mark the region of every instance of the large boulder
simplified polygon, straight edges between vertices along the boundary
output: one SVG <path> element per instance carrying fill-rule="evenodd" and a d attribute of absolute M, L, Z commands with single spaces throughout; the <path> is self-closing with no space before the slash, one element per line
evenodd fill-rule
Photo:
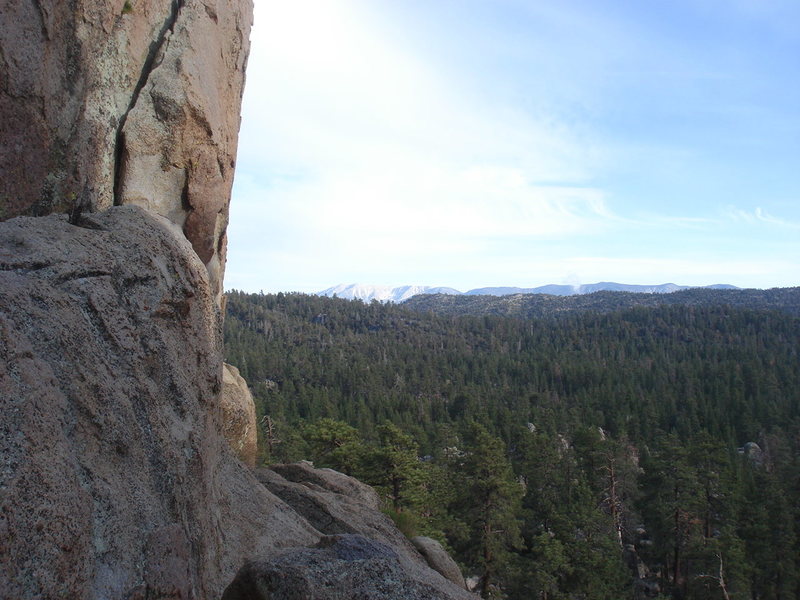
<path fill-rule="evenodd" d="M 214 294 L 221 294 L 225 252 L 225 234 L 240 118 L 239 114 L 252 18 L 252 0 L 75 0 L 67 3 L 59 0 L 8 0 L 0 4 L 0 220 L 24 214 L 42 215 L 73 210 L 99 210 L 118 204 L 136 203 L 166 217 L 182 228 L 208 269 Z"/>
<path fill-rule="evenodd" d="M 458 565 L 444 548 L 438 541 L 426 536 L 415 536 L 411 541 L 414 546 L 425 559 L 429 566 L 441 574 L 447 579 L 461 587 L 466 588 L 465 579 Z"/>
<path fill-rule="evenodd" d="M 454 598 L 451 594 L 425 582 L 413 579 L 402 567 L 397 555 L 389 546 L 358 535 L 339 535 L 324 538 L 313 548 L 289 551 L 272 559 L 249 563 L 242 569 L 223 596 L 223 600 L 447 600 Z"/>
<path fill-rule="evenodd" d="M 257 429 L 255 404 L 247 383 L 234 366 L 223 363 L 222 391 L 220 399 L 223 419 L 223 434 L 231 447 L 242 462 L 251 467 L 255 466 L 257 455 Z"/>
<path fill-rule="evenodd" d="M 329 488 L 316 482 L 331 475 L 352 479 L 343 474 L 328 470 L 309 469 L 311 476 L 308 480 L 289 481 L 279 474 L 282 470 L 280 464 L 272 467 L 256 470 L 256 477 L 267 489 L 280 498 L 306 519 L 313 527 L 323 534 L 329 535 L 342 534 L 360 534 L 375 540 L 379 540 L 395 548 L 398 553 L 421 565 L 426 564 L 410 543 L 396 527 L 391 519 L 375 507 L 362 502 L 359 496 Z"/>
<path fill-rule="evenodd" d="M 380 509 L 380 499 L 375 489 L 352 477 L 328 468 L 315 468 L 310 461 L 300 461 L 295 463 L 270 465 L 269 469 L 288 481 L 302 484 L 306 487 L 324 490 L 345 496 L 376 511 Z"/>
<path fill-rule="evenodd" d="M 157 590 L 190 590 L 198 598 L 216 598 L 248 559 L 272 553 L 279 547 L 313 544 L 321 534 L 259 483 L 233 455 L 221 434 L 222 422 L 218 398 L 222 379 L 219 314 L 205 269 L 182 234 L 166 220 L 135 207 L 121 207 L 85 217 L 81 227 L 70 225 L 64 217 L 18 218 L 0 224 L 0 547 L 0 598 L 120 598 L 141 589 L 147 598 L 172 597 Z"/>
<path fill-rule="evenodd" d="M 462 578 L 457 587 L 447 581 L 447 575 L 431 569 L 428 561 L 397 528 L 391 519 L 378 509 L 378 495 L 373 489 L 353 478 L 330 469 L 316 469 L 306 462 L 283 465 L 275 465 L 255 471 L 257 478 L 268 490 L 284 501 L 321 533 L 329 536 L 322 540 L 370 540 L 391 551 L 391 567 L 380 562 L 380 569 L 385 569 L 387 579 L 393 580 L 389 573 L 399 569 L 404 573 L 402 581 L 417 582 L 432 594 L 420 598 L 471 598 L 465 591 Z M 345 566 L 330 560 L 330 554 L 304 551 L 298 554 L 286 554 L 277 562 L 261 562 L 243 569 L 242 574 L 249 581 L 259 581 L 265 577 L 270 580 L 272 569 L 286 564 L 290 556 L 298 557 L 303 565 L 308 560 L 315 564 L 320 559 L 324 565 L 323 573 L 329 568 L 343 570 Z M 356 595 L 358 585 L 350 580 L 338 596 L 325 592 L 319 598 L 374 597 Z M 396 596 L 373 596 L 377 598 L 416 598 L 413 586 L 405 586 L 409 588 L 401 593 L 402 586 L 395 589 Z M 361 575 L 356 575 L 355 582 L 360 581 Z M 377 552 L 383 558 L 387 557 Z"/>

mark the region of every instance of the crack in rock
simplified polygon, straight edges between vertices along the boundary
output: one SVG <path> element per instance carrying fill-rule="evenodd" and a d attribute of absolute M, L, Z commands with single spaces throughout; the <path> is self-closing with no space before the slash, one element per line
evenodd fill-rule
<path fill-rule="evenodd" d="M 181 10 L 185 4 L 185 0 L 173 0 L 170 13 L 156 37 L 151 43 L 137 83 L 133 91 L 128 107 L 118 120 L 115 147 L 114 186 L 114 205 L 122 205 L 122 200 L 119 193 L 121 182 L 122 160 L 125 147 L 125 136 L 123 132 L 129 113 L 136 105 L 140 96 L 152 73 L 158 66 L 155 61 L 168 38 L 168 34 L 173 32 Z"/>

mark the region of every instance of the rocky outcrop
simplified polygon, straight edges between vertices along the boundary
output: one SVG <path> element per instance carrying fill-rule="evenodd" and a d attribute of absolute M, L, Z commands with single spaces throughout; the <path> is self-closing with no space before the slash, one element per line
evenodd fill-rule
<path fill-rule="evenodd" d="M 465 580 L 461 571 L 456 563 L 439 542 L 431 538 L 424 536 L 413 537 L 411 541 L 414 546 L 425 559 L 429 566 L 444 576 L 444 577 L 462 588 L 466 588 Z"/>
<path fill-rule="evenodd" d="M 274 466 L 256 471 L 257 479 L 271 492 L 284 501 L 321 533 L 327 536 L 321 543 L 329 545 L 339 540 L 368 540 L 362 544 L 369 548 L 369 540 L 376 541 L 383 547 L 391 549 L 391 557 L 378 550 L 367 552 L 363 558 L 390 558 L 389 563 L 379 562 L 350 579 L 346 570 L 341 573 L 341 589 L 323 593 L 319 598 L 429 598 L 470 597 L 462 593 L 465 589 L 463 578 L 456 564 L 438 543 L 428 538 L 420 538 L 431 542 L 424 545 L 427 552 L 420 552 L 397 528 L 391 519 L 379 510 L 380 501 L 374 489 L 353 478 L 329 469 L 316 469 L 306 462 Z M 305 552 L 284 554 L 278 561 L 248 565 L 240 575 L 250 582 L 266 580 L 272 581 L 273 570 L 287 563 L 292 555 L 311 568 L 311 580 L 319 576 L 321 581 L 327 580 L 321 575 L 316 575 L 310 565 L 322 565 L 322 573 L 342 571 L 344 565 L 338 565 L 327 552 Z M 424 583 L 422 595 L 417 596 L 413 585 L 402 584 L 403 594 L 395 596 L 385 596 L 372 589 L 377 595 L 358 596 L 363 577 L 375 577 L 374 569 L 385 571 L 383 578 L 393 579 L 398 569 L 403 573 L 402 582 L 415 581 Z M 446 584 L 446 578 L 457 584 L 456 592 Z M 325 595 L 336 592 L 343 595 Z"/>
<path fill-rule="evenodd" d="M 223 600 L 307 600 L 312 598 L 316 600 L 445 600 L 453 596 L 433 585 L 414 579 L 401 566 L 397 554 L 388 546 L 357 535 L 339 535 L 324 538 L 312 549 L 292 550 L 267 561 L 259 561 L 245 565 L 223 596 Z"/>
<path fill-rule="evenodd" d="M 225 255 L 225 234 L 239 123 L 239 112 L 252 18 L 251 0 L 77 0 L 73 2 L 8 0 L 0 8 L 0 220 L 23 214 L 38 215 L 70 211 L 96 211 L 118 204 L 137 204 L 164 216 L 182 228 L 209 271 L 213 291 L 220 294 Z"/>
<path fill-rule="evenodd" d="M 741 447 L 737 448 L 737 452 L 751 460 L 755 464 L 759 466 L 763 465 L 765 461 L 765 454 L 761 447 L 755 442 L 747 442 Z"/>
<path fill-rule="evenodd" d="M 312 463 L 307 461 L 301 461 L 296 463 L 271 465 L 269 469 L 280 475 L 284 479 L 290 482 L 301 483 L 307 488 L 324 490 L 345 496 L 378 512 L 380 505 L 380 499 L 374 488 L 344 474 L 328 468 L 314 468 Z"/>
<path fill-rule="evenodd" d="M 236 459 L 222 435 L 222 415 L 218 400 L 222 379 L 218 310 L 204 267 L 185 238 L 169 221 L 136 207 L 118 207 L 83 217 L 78 227 L 61 215 L 14 219 L 0 224 L 0 565 L 0 598 L 219 598 L 245 565 L 266 561 L 291 561 L 289 550 L 294 549 L 298 573 L 307 554 L 325 535 L 326 524 L 346 520 L 348 529 L 390 547 L 398 558 L 385 573 L 403 572 L 402 582 L 435 589 L 441 598 L 461 598 L 465 595 L 430 568 L 374 506 L 363 486 L 340 474 L 303 465 L 280 468 L 258 476 Z M 345 560 L 334 568 L 352 568 L 355 579 L 365 563 Z M 281 469 L 296 481 L 280 476 Z"/>
<path fill-rule="evenodd" d="M 359 497 L 337 491 L 326 485 L 320 485 L 312 480 L 326 479 L 331 474 L 353 480 L 345 475 L 328 470 L 317 470 L 307 466 L 304 470 L 312 476 L 307 480 L 289 481 L 280 475 L 283 465 L 276 465 L 268 469 L 259 469 L 256 474 L 258 479 L 266 488 L 284 501 L 321 533 L 326 535 L 347 534 L 360 534 L 372 539 L 379 540 L 393 547 L 410 565 L 423 566 L 425 562 L 389 518 L 374 507 L 362 502 Z"/>
<path fill-rule="evenodd" d="M 277 546 L 314 544 L 320 534 L 266 489 L 234 458 L 222 436 L 218 398 L 222 377 L 218 315 L 205 270 L 184 237 L 164 220 L 135 207 L 121 207 L 84 218 L 82 228 L 68 224 L 66 217 L 20 218 L 0 224 L 0 580 L 0 598 L 120 598 L 138 589 L 148 590 L 147 598 L 162 598 L 156 590 L 191 589 L 197 598 L 216 598 L 245 561 Z"/>
<path fill-rule="evenodd" d="M 254 400 L 246 382 L 235 367 L 223 362 L 222 390 L 220 401 L 223 422 L 222 427 L 223 434 L 233 451 L 243 463 L 251 467 L 255 466 L 257 454 L 257 426 Z"/>

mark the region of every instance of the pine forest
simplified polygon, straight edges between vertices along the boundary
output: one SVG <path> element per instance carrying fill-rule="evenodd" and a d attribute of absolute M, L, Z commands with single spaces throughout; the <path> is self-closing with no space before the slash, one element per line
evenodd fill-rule
<path fill-rule="evenodd" d="M 253 390 L 259 418 L 260 461 L 267 463 L 306 460 L 353 475 L 380 491 L 385 511 L 407 535 L 427 535 L 442 542 L 483 597 L 525 600 L 654 598 L 786 600 L 800 597 L 800 292 L 793 288 L 750 295 L 724 290 L 663 295 L 661 302 L 642 295 L 607 292 L 572 299 L 541 296 L 479 299 L 418 296 L 406 304 L 381 304 L 305 295 L 227 293 L 225 340 L 227 361 L 239 368 Z"/>

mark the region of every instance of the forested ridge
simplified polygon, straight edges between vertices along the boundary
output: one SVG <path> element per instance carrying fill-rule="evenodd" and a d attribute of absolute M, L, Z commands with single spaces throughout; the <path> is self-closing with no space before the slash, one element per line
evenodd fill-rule
<path fill-rule="evenodd" d="M 794 288 L 745 289 L 692 288 L 668 293 L 644 293 L 605 291 L 567 296 L 558 296 L 546 294 L 517 294 L 501 296 L 473 295 L 418 294 L 404 302 L 405 307 L 420 311 L 429 310 L 441 315 L 477 315 L 490 314 L 528 318 L 557 316 L 563 313 L 572 313 L 577 311 L 612 312 L 635 307 L 656 307 L 665 305 L 692 306 L 707 306 L 720 305 L 761 310 L 776 310 L 800 317 L 800 288 Z"/>
<path fill-rule="evenodd" d="M 227 360 L 238 367 L 253 389 L 259 411 L 264 461 L 310 459 L 358 476 L 382 492 L 388 512 L 403 529 L 435 536 L 446 544 L 467 573 L 478 576 L 484 597 L 535 598 L 797 598 L 800 519 L 800 320 L 784 307 L 797 299 L 789 291 L 768 310 L 703 302 L 600 310 L 573 305 L 550 316 L 439 315 L 429 306 L 421 313 L 402 306 L 293 294 L 264 295 L 229 292 L 225 330 Z"/>

